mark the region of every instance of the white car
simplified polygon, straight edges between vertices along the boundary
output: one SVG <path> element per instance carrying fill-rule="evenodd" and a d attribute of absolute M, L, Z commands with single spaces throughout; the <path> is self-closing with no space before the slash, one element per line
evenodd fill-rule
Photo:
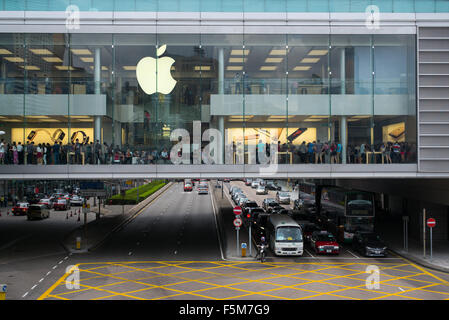
<path fill-rule="evenodd" d="M 84 200 L 83 198 L 76 195 L 75 195 L 70 198 L 70 205 L 75 206 L 82 206 Z"/>
<path fill-rule="evenodd" d="M 257 188 L 259 185 L 259 181 L 254 181 L 251 183 L 251 187 L 253 188 Z"/>
<path fill-rule="evenodd" d="M 199 195 L 200 194 L 208 194 L 208 186 L 203 184 L 204 185 L 199 185 L 197 189 Z"/>
<path fill-rule="evenodd" d="M 264 195 L 268 193 L 266 187 L 261 185 L 259 185 L 256 190 L 256 195 Z"/>

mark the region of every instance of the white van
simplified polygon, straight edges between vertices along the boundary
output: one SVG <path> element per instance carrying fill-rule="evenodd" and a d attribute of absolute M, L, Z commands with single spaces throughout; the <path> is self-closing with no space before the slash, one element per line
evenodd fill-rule
<path fill-rule="evenodd" d="M 287 215 L 285 214 L 280 214 L 278 215 L 270 215 L 267 225 L 267 240 L 272 251 L 275 255 L 284 256 L 286 255 L 291 256 L 303 256 L 303 233 L 300 225 Z"/>

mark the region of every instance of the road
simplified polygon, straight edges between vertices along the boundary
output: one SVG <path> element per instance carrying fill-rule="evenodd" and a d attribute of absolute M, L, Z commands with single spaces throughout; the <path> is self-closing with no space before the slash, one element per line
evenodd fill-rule
<path fill-rule="evenodd" d="M 221 250 L 217 235 L 216 222 L 210 195 L 198 195 L 196 191 L 183 193 L 182 184 L 175 184 L 145 208 L 129 223 L 95 251 L 87 254 L 69 254 L 56 250 L 44 257 L 29 255 L 29 259 L 19 261 L 2 255 L 3 262 L 0 266 L 0 282 L 9 282 L 8 299 L 99 299 L 103 300 L 118 299 L 258 299 L 346 299 L 350 300 L 359 299 L 449 299 L 449 275 L 428 270 L 396 256 L 385 259 L 369 259 L 343 254 L 337 257 L 318 257 L 313 255 L 296 258 L 275 258 L 263 264 L 256 261 L 244 260 L 225 260 L 221 258 Z M 49 226 L 45 237 L 35 239 L 36 245 L 56 246 L 56 242 L 43 241 L 62 231 Z M 379 272 L 373 287 L 368 289 L 366 281 L 370 275 L 367 271 L 368 266 L 375 266 Z M 79 273 L 79 287 L 69 284 Z"/>

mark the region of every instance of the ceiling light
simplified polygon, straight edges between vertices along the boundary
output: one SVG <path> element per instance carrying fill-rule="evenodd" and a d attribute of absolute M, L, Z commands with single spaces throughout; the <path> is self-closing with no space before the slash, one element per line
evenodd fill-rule
<path fill-rule="evenodd" d="M 311 50 L 308 54 L 308 55 L 317 56 L 323 56 L 327 54 L 328 52 L 328 50 Z"/>
<path fill-rule="evenodd" d="M 283 61 L 283 58 L 274 58 L 270 57 L 265 59 L 265 63 L 279 63 Z"/>
<path fill-rule="evenodd" d="M 80 57 L 80 58 L 83 62 L 90 63 L 94 62 L 94 58 L 92 57 Z"/>
<path fill-rule="evenodd" d="M 64 71 L 71 70 L 75 70 L 75 68 L 71 66 L 55 66 L 56 69 L 61 70 L 66 70 Z"/>
<path fill-rule="evenodd" d="M 273 71 L 277 69 L 277 66 L 261 66 L 260 69 L 260 71 Z"/>
<path fill-rule="evenodd" d="M 313 119 L 309 118 L 302 121 L 307 122 L 319 122 L 323 120 L 321 119 Z"/>
<path fill-rule="evenodd" d="M 24 62 L 24 59 L 20 57 L 5 57 L 5 59 L 11 62 Z"/>
<path fill-rule="evenodd" d="M 170 70 L 173 71 L 177 70 L 176 69 L 175 66 L 171 66 Z"/>
<path fill-rule="evenodd" d="M 102 66 L 101 69 L 102 71 L 106 71 L 109 69 L 105 66 Z M 94 70 L 94 66 L 90 66 L 90 69 L 93 70 Z"/>
<path fill-rule="evenodd" d="M 358 119 L 369 118 L 372 116 L 364 115 L 360 115 L 358 116 L 353 116 L 352 118 Z"/>
<path fill-rule="evenodd" d="M 312 115 L 314 116 L 310 116 L 310 118 L 325 119 L 329 117 L 330 116 L 324 116 Z"/>
<path fill-rule="evenodd" d="M 136 70 L 136 66 L 123 66 L 123 69 L 128 71 L 132 71 Z"/>
<path fill-rule="evenodd" d="M 1 121 L 8 122 L 24 122 L 22 120 L 14 119 L 5 119 Z"/>
<path fill-rule="evenodd" d="M 243 66 L 227 66 L 227 70 L 230 71 L 239 71 L 243 70 Z"/>
<path fill-rule="evenodd" d="M 311 66 L 297 66 L 293 68 L 293 71 L 306 71 L 311 69 Z"/>
<path fill-rule="evenodd" d="M 244 57 L 239 58 L 231 57 L 229 59 L 229 63 L 245 63 L 247 60 L 247 58 L 242 58 Z"/>
<path fill-rule="evenodd" d="M 285 55 L 287 54 L 287 50 L 285 49 L 274 49 L 270 51 L 269 55 Z"/>
<path fill-rule="evenodd" d="M 72 116 L 66 116 L 64 117 L 79 119 L 77 118 L 82 119 L 90 119 L 90 116 L 78 115 L 79 116 L 74 115 Z"/>
<path fill-rule="evenodd" d="M 19 66 L 22 68 L 26 70 L 32 70 L 36 71 L 41 69 L 40 68 L 36 66 L 28 65 L 30 66 Z"/>
<path fill-rule="evenodd" d="M 47 49 L 29 49 L 31 52 L 37 55 L 52 55 L 53 53 Z"/>
<path fill-rule="evenodd" d="M 47 62 L 58 63 L 62 63 L 63 61 L 58 57 L 43 57 L 41 58 Z"/>
<path fill-rule="evenodd" d="M 305 58 L 301 60 L 301 63 L 316 63 L 321 59 L 319 58 Z"/>
<path fill-rule="evenodd" d="M 234 49 L 232 50 L 231 51 L 231 55 L 239 55 L 244 56 L 249 55 L 250 50 L 246 49 L 244 50 Z"/>
<path fill-rule="evenodd" d="M 0 49 L 0 54 L 3 55 L 8 55 L 13 53 L 6 49 Z"/>
<path fill-rule="evenodd" d="M 39 116 L 35 115 L 25 115 L 26 118 L 35 119 L 47 119 L 50 117 L 43 115 Z"/>
<path fill-rule="evenodd" d="M 87 49 L 71 49 L 72 53 L 78 55 L 92 55 L 91 51 Z"/>
<path fill-rule="evenodd" d="M 195 66 L 194 69 L 196 71 L 209 71 L 211 70 L 211 66 Z"/>

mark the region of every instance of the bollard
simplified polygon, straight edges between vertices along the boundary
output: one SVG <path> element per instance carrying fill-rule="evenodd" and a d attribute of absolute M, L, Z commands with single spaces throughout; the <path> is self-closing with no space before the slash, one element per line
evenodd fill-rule
<path fill-rule="evenodd" d="M 4 300 L 6 299 L 7 285 L 5 284 L 0 284 L 0 300 Z"/>
<path fill-rule="evenodd" d="M 246 251 L 247 245 L 246 243 L 242 243 L 241 246 L 241 253 L 242 257 L 246 257 Z"/>
<path fill-rule="evenodd" d="M 81 237 L 77 237 L 76 240 L 76 249 L 79 250 L 81 249 Z"/>

